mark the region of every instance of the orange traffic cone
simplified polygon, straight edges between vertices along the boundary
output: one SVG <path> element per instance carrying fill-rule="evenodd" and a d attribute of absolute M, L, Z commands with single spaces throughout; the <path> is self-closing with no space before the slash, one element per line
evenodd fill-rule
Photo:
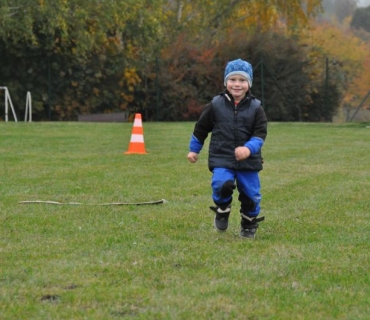
<path fill-rule="evenodd" d="M 131 141 L 130 139 L 129 150 L 124 154 L 145 154 L 147 153 L 145 149 L 145 148 L 142 123 L 142 117 L 140 113 L 136 113 L 132 130 Z"/>

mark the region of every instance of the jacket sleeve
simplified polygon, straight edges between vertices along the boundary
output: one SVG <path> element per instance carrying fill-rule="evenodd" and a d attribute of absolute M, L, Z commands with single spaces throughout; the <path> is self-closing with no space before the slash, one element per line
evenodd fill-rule
<path fill-rule="evenodd" d="M 210 103 L 205 106 L 205 107 L 200 116 L 194 128 L 193 135 L 199 142 L 203 145 L 209 133 L 213 130 L 213 126 L 214 118 L 212 104 Z"/>
<path fill-rule="evenodd" d="M 251 139 L 244 144 L 251 152 L 251 154 L 254 154 L 260 151 L 263 145 L 267 135 L 267 118 L 262 106 L 259 106 L 259 107 L 256 112 L 255 120 L 253 128 L 253 133 Z"/>
<path fill-rule="evenodd" d="M 203 147 L 203 144 L 193 135 L 192 135 L 190 140 L 189 147 L 189 151 L 191 152 L 200 153 Z"/>
<path fill-rule="evenodd" d="M 192 152 L 199 153 L 201 150 L 204 144 L 204 142 L 208 135 L 212 130 L 213 126 L 213 115 L 212 104 L 210 103 L 205 106 L 205 107 L 200 116 L 200 117 L 195 125 L 193 133 L 190 140 L 189 146 L 189 150 Z"/>

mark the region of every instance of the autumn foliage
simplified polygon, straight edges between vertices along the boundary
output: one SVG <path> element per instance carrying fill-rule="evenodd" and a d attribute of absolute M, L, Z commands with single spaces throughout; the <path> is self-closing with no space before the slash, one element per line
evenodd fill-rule
<path fill-rule="evenodd" d="M 322 9 L 320 0 L 259 1 L 225 0 L 196 2 L 155 0 L 100 1 L 96 0 L 56 1 L 29 0 L 27 5 L 12 6 L 12 1 L 4 1 L 0 6 L 0 85 L 8 87 L 20 118 L 24 111 L 26 92 L 32 92 L 34 120 L 76 120 L 79 114 L 117 112 L 142 113 L 145 120 L 175 121 L 196 119 L 204 106 L 214 95 L 223 90 L 223 72 L 227 61 L 238 58 L 246 59 L 255 67 L 252 91 L 263 103 L 269 120 L 282 121 L 332 121 L 334 115 L 343 109 L 350 110 L 355 108 L 370 89 L 370 46 L 366 30 L 351 30 L 350 17 L 341 17 L 341 24 L 315 19 Z"/>

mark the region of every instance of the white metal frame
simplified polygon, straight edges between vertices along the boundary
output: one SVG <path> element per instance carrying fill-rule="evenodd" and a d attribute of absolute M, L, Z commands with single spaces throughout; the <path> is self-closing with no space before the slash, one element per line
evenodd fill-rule
<path fill-rule="evenodd" d="M 12 110 L 15 123 L 16 122 L 18 122 L 16 114 L 12 103 L 8 88 L 6 87 L 0 87 L 0 90 L 4 90 L 5 92 L 5 121 L 8 122 L 8 113 L 9 103 Z"/>
<path fill-rule="evenodd" d="M 28 118 L 28 122 L 32 122 L 32 102 L 31 93 L 29 92 L 27 92 L 26 102 L 25 115 L 24 121 L 27 122 L 27 116 Z"/>

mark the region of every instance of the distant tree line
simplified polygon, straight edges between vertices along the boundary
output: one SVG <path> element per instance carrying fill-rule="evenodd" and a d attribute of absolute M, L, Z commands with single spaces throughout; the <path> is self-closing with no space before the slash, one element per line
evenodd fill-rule
<path fill-rule="evenodd" d="M 343 96 L 340 66 L 327 65 L 327 56 L 321 49 L 319 44 L 301 41 L 300 33 L 307 28 L 320 9 L 321 0 L 292 0 L 288 9 L 281 1 L 208 0 L 197 3 L 162 0 L 131 0 L 119 1 L 79 0 L 72 1 L 58 0 L 47 2 L 42 0 L 14 1 L 0 1 L 0 85 L 8 87 L 17 112 L 21 115 L 24 111 L 27 91 L 32 92 L 33 120 L 50 120 L 75 121 L 80 114 L 121 112 L 126 111 L 130 113 L 141 112 L 146 120 L 174 121 L 195 120 L 204 106 L 214 95 L 223 90 L 223 72 L 227 61 L 238 58 L 248 60 L 254 67 L 253 94 L 263 101 L 269 120 L 278 121 L 331 121 L 339 106 Z M 0 92 L 0 107 L 4 93 Z"/>

